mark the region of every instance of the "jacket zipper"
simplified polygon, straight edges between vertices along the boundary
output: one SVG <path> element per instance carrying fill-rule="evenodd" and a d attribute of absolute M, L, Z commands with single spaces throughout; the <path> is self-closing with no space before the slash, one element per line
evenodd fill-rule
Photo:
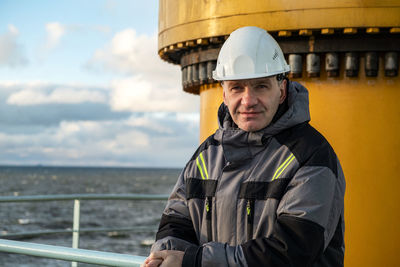
<path fill-rule="evenodd" d="M 255 201 L 253 199 L 249 199 L 248 198 L 246 207 L 247 217 L 247 239 L 248 241 L 252 239 L 253 239 L 253 233 L 254 215 L 254 205 Z"/>
<path fill-rule="evenodd" d="M 206 213 L 207 229 L 207 234 L 208 242 L 211 242 L 212 240 L 212 197 L 207 197 L 206 200 L 206 206 L 205 204 L 206 209 Z"/>

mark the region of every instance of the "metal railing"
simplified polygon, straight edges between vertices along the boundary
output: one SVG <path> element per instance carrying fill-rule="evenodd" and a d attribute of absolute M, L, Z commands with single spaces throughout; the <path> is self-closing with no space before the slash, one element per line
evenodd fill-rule
<path fill-rule="evenodd" d="M 26 235 L 37 235 L 55 233 L 59 233 L 72 232 L 72 248 L 36 244 L 25 242 L 20 242 L 0 239 L 0 251 L 12 253 L 22 253 L 28 255 L 38 256 L 52 258 L 56 258 L 52 256 L 57 256 L 57 259 L 72 260 L 72 267 L 76 266 L 77 261 L 81 262 L 101 264 L 93 261 L 92 262 L 82 261 L 82 259 L 86 259 L 86 254 L 92 261 L 98 257 L 102 259 L 110 257 L 110 261 L 114 262 L 114 258 L 123 254 L 110 253 L 106 252 L 84 250 L 78 249 L 80 232 L 113 231 L 126 231 L 135 230 L 139 228 L 109 228 L 87 229 L 80 229 L 80 204 L 81 200 L 167 200 L 169 195 L 161 194 L 155 194 L 151 195 L 145 194 L 73 194 L 69 195 L 61 194 L 59 195 L 47 195 L 25 196 L 0 196 L 0 203 L 11 202 L 55 201 L 74 200 L 73 219 L 73 223 L 72 230 L 40 231 L 31 232 L 6 234 L 0 235 L 1 238 L 7 238 Z M 128 256 L 130 264 L 132 260 L 137 259 L 132 257 L 140 257 L 138 256 Z M 133 266 L 131 265 L 117 265 L 109 263 L 110 266 Z M 102 265 L 108 265 L 107 261 L 102 261 Z M 148 229 L 154 230 L 147 227 L 140 230 Z"/>
<path fill-rule="evenodd" d="M 122 266 L 139 267 L 147 257 L 136 256 L 116 253 L 95 251 L 91 250 L 77 249 L 65 247 L 48 245 L 17 241 L 0 239 L 0 251 L 3 252 L 14 253 L 47 258 L 69 261 L 101 265 L 110 266 Z"/>

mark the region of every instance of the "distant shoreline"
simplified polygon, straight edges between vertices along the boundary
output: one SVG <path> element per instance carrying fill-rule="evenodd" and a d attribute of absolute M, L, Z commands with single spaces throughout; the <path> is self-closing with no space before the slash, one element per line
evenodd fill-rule
<path fill-rule="evenodd" d="M 177 170 L 181 169 L 184 167 L 163 167 L 143 166 L 93 166 L 89 166 L 69 165 L 40 165 L 42 164 L 34 165 L 6 165 L 0 164 L 0 168 L 67 168 L 94 169 L 137 169 L 150 170 L 148 169 Z"/>

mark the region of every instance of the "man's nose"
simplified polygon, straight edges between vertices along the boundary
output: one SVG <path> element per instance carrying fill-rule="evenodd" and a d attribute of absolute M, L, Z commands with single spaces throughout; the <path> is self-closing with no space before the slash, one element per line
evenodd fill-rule
<path fill-rule="evenodd" d="M 257 97 L 253 89 L 248 87 L 246 87 L 243 93 L 242 98 L 241 104 L 247 107 L 250 107 L 256 105 L 258 100 L 257 101 Z"/>

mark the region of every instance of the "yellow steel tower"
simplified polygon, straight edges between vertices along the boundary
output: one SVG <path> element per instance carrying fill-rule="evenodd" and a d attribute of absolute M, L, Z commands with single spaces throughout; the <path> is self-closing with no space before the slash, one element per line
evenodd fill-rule
<path fill-rule="evenodd" d="M 337 153 L 344 169 L 347 182 L 345 202 L 345 237 L 346 245 L 345 266 L 398 266 L 397 254 L 400 247 L 400 217 L 399 212 L 400 196 L 400 158 L 397 154 L 400 150 L 400 80 L 398 76 L 400 44 L 400 0 L 322 0 L 318 1 L 272 0 L 257 1 L 247 0 L 160 0 L 159 21 L 159 54 L 162 59 L 181 66 L 183 90 L 200 95 L 201 141 L 217 129 L 217 109 L 222 101 L 222 89 L 212 78 L 211 73 L 215 66 L 218 53 L 223 42 L 232 31 L 243 26 L 257 26 L 265 29 L 277 39 L 291 67 L 290 79 L 299 81 L 309 89 L 310 95 L 311 123 L 327 137 Z"/>

